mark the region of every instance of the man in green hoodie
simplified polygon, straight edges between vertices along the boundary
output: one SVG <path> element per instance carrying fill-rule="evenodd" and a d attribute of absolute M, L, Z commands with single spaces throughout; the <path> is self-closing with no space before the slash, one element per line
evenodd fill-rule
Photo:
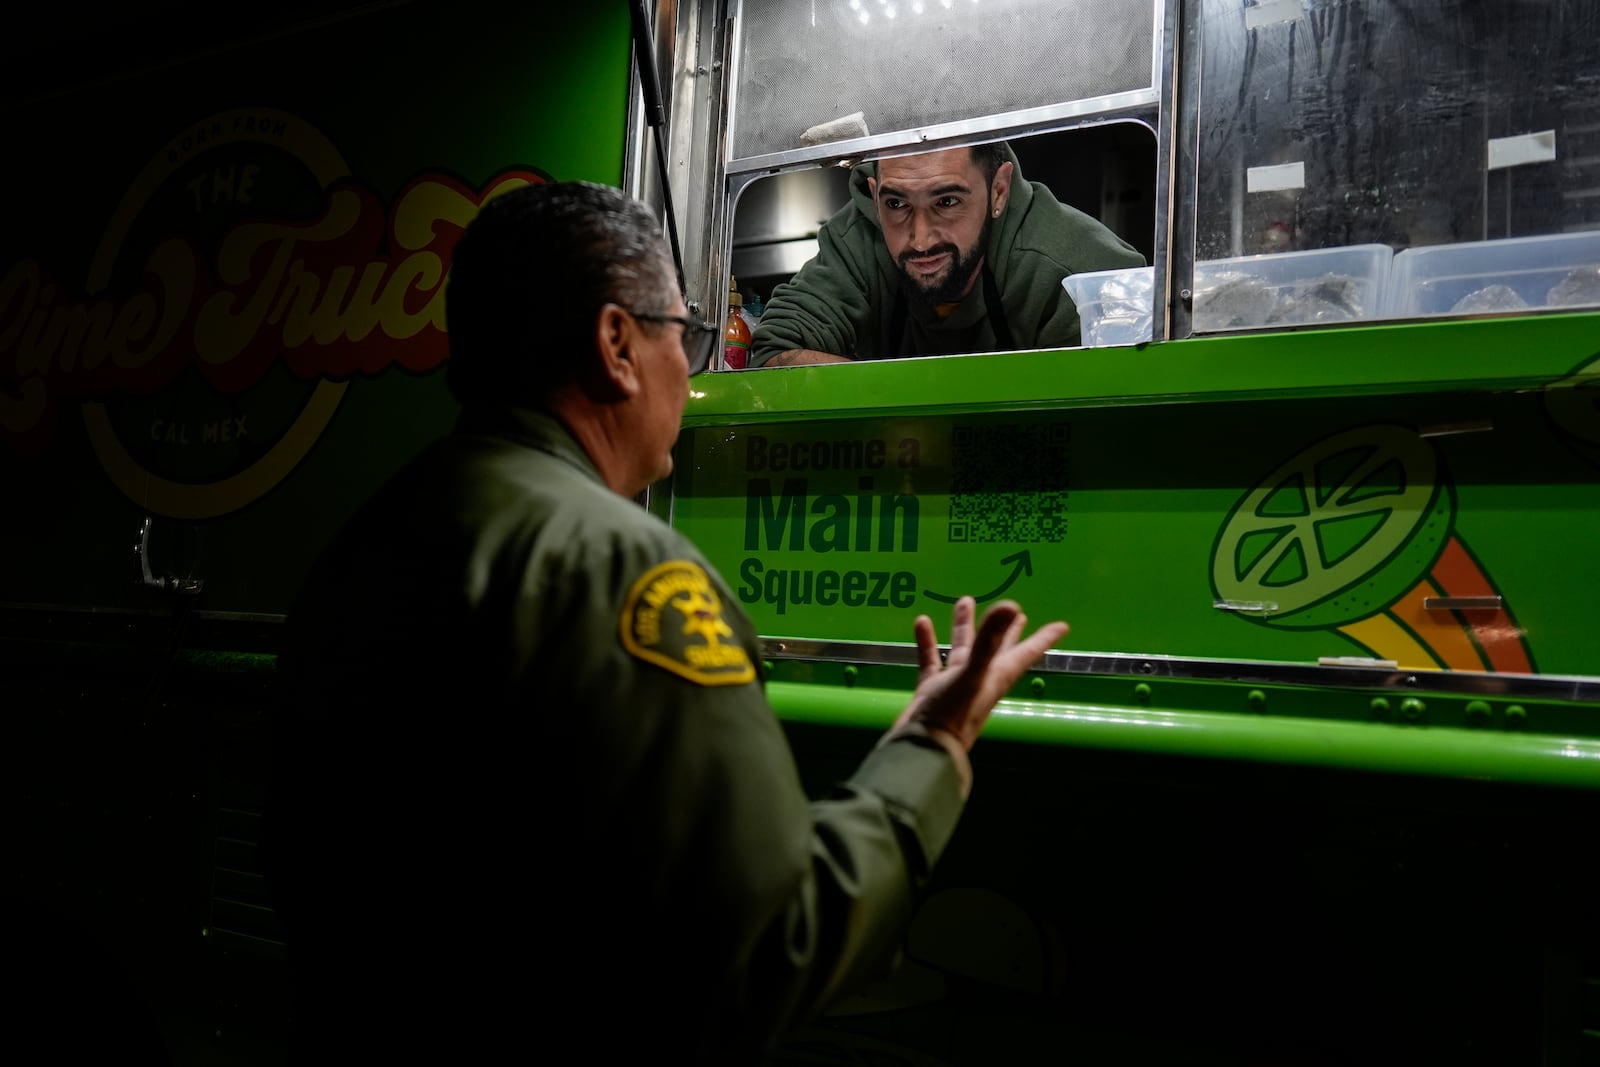
<path fill-rule="evenodd" d="M 818 254 L 787 283 L 777 286 L 752 342 L 751 365 L 780 366 L 924 355 L 1071 347 L 1080 343 L 1078 311 L 1061 283 L 1068 274 L 1145 265 L 1141 254 L 1092 217 L 1056 200 L 1045 185 L 1024 180 L 1010 146 L 997 142 L 886 159 L 856 167 L 850 179 L 851 202 L 821 227 Z"/>

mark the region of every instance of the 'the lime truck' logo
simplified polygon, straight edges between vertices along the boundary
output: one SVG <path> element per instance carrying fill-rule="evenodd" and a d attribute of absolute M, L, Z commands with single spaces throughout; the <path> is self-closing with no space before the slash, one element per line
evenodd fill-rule
<path fill-rule="evenodd" d="M 1212 586 L 1219 606 L 1260 624 L 1282 629 L 1335 631 L 1377 657 L 1410 668 L 1531 672 L 1534 666 L 1524 636 L 1494 584 L 1455 530 L 1455 493 L 1440 469 L 1432 444 L 1411 428 L 1397 425 L 1369 425 L 1340 433 L 1315 443 L 1279 466 L 1239 499 L 1220 531 L 1212 556 Z M 1429 607 L 1452 602 L 1479 605 L 1468 609 Z"/>
<path fill-rule="evenodd" d="M 57 408 L 64 400 L 81 399 L 89 444 L 120 491 L 154 514 L 183 519 L 206 519 L 242 508 L 281 481 L 311 449 L 339 405 L 350 378 L 396 367 L 425 372 L 445 361 L 444 295 L 450 249 L 487 198 L 546 177 L 530 167 L 504 172 L 476 192 L 448 175 L 426 174 L 407 182 L 387 210 L 371 190 L 352 180 L 341 154 L 319 131 L 294 115 L 269 109 L 241 109 L 212 115 L 179 134 L 150 159 L 119 202 L 96 250 L 80 298 L 71 298 L 31 259 L 13 264 L 0 275 L 0 432 L 20 447 L 37 446 L 50 434 Z"/>

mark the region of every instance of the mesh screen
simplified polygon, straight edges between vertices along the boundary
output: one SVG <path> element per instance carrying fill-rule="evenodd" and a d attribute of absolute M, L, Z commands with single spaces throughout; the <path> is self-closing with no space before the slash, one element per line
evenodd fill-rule
<path fill-rule="evenodd" d="M 1154 4 L 1147 0 L 745 0 L 740 4 L 740 61 L 734 109 L 733 156 L 738 159 L 800 148 L 805 129 L 861 111 L 872 136 L 1152 87 Z"/>

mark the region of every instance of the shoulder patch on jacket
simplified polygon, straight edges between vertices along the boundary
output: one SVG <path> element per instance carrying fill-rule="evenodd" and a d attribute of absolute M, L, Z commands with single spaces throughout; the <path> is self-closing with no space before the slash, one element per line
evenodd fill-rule
<path fill-rule="evenodd" d="M 620 620 L 621 643 L 628 653 L 703 686 L 737 685 L 755 678 L 754 664 L 740 644 L 723 642 L 734 633 L 722 616 L 722 604 L 704 569 L 692 562 L 679 560 L 658 564 L 636 581 L 630 590 Z"/>

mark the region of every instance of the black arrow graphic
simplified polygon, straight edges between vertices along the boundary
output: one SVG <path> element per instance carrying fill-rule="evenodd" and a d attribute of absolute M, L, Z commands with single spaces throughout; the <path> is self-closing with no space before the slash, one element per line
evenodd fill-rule
<path fill-rule="evenodd" d="M 1001 566 L 1010 563 L 1016 564 L 1011 573 L 997 588 L 985 594 L 974 597 L 975 601 L 980 604 L 996 599 L 1008 590 L 1022 574 L 1032 577 L 1031 556 L 1027 549 L 1000 559 Z M 939 602 L 954 604 L 959 598 L 924 589 L 923 596 Z"/>

